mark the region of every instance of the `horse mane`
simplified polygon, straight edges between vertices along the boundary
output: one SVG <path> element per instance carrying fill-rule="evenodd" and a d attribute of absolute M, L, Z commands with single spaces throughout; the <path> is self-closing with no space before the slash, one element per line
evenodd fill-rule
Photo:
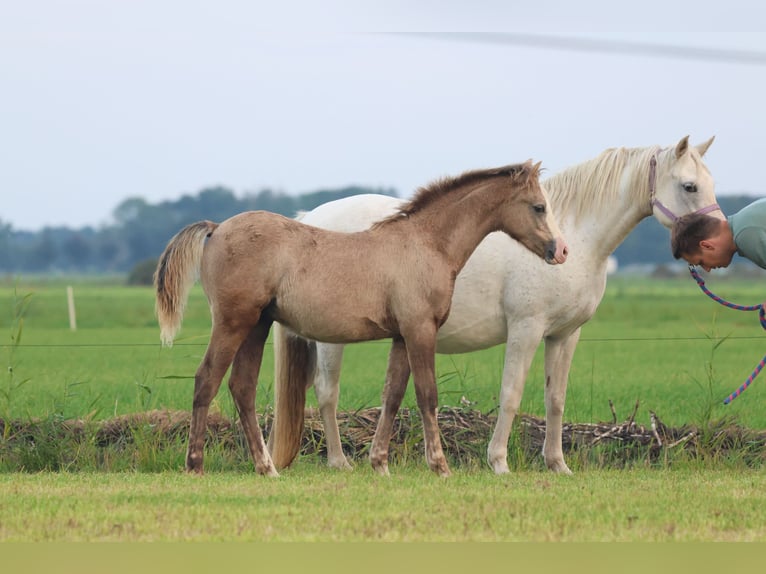
<path fill-rule="evenodd" d="M 506 177 L 516 180 L 523 178 L 526 182 L 532 176 L 537 177 L 540 170 L 540 164 L 534 164 L 530 161 L 519 164 L 512 164 L 500 167 L 467 171 L 458 176 L 452 177 L 443 177 L 434 181 L 426 186 L 418 188 L 411 200 L 404 204 L 393 214 L 373 224 L 370 229 L 376 229 L 387 224 L 407 218 L 421 211 L 427 206 L 456 190 L 470 186 L 474 186 L 490 179 Z"/>
<path fill-rule="evenodd" d="M 649 168 L 651 157 L 657 153 L 658 168 L 664 154 L 659 154 L 659 146 L 652 146 L 641 148 L 609 148 L 596 157 L 558 173 L 545 180 L 543 184 L 548 192 L 550 201 L 556 214 L 573 213 L 577 221 L 585 214 L 613 202 L 618 195 L 625 168 L 631 165 L 638 165 L 637 169 L 631 170 L 629 184 L 631 188 L 646 190 L 647 198 L 647 205 L 649 205 Z"/>

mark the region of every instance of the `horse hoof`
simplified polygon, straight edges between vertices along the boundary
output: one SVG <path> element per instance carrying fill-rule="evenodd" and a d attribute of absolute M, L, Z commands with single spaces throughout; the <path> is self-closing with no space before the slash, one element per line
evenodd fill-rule
<path fill-rule="evenodd" d="M 451 475 L 446 459 L 442 458 L 437 461 L 429 461 L 429 468 L 441 477 L 448 477 Z"/>
<path fill-rule="evenodd" d="M 187 466 L 185 469 L 186 474 L 189 474 L 195 476 L 201 476 L 205 473 L 202 467 L 191 468 Z"/>
<path fill-rule="evenodd" d="M 278 477 L 280 476 L 275 467 L 271 466 L 266 468 L 257 468 L 256 471 L 258 474 L 269 477 Z"/>
<path fill-rule="evenodd" d="M 547 464 L 548 469 L 553 472 L 558 474 L 571 475 L 573 474 L 565 462 L 561 461 L 557 461 Z"/>
<path fill-rule="evenodd" d="M 494 461 L 488 459 L 488 463 L 491 468 L 496 475 L 510 474 L 510 470 L 507 463 L 507 460 L 503 459 Z"/>
<path fill-rule="evenodd" d="M 328 467 L 343 471 L 352 471 L 353 467 L 344 456 L 342 460 L 334 461 L 328 461 Z"/>

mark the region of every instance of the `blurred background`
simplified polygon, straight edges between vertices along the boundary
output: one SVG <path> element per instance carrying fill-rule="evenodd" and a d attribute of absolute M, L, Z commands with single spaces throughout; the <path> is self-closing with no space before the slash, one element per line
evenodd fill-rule
<path fill-rule="evenodd" d="M 3 5 L 0 23 L 0 274 L 130 273 L 143 264 L 149 269 L 169 238 L 184 224 L 201 218 L 220 220 L 247 209 L 266 209 L 287 215 L 348 194 L 374 192 L 407 197 L 418 187 L 444 175 L 532 159 L 541 160 L 548 174 L 592 158 L 608 147 L 668 146 L 689 134 L 693 145 L 717 136 L 705 158 L 725 212 L 730 213 L 766 193 L 760 172 L 766 84 L 766 7 L 753 2 L 664 2 L 649 0 L 639 3 L 542 1 L 527 3 L 500 1 L 275 2 L 226 0 L 210 3 L 173 0 L 41 1 Z M 654 220 L 645 220 L 615 252 L 615 270 L 674 272 L 665 233 Z"/>

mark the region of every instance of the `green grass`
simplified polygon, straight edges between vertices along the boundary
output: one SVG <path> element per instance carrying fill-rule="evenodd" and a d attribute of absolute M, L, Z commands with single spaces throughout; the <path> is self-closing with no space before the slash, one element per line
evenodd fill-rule
<path fill-rule="evenodd" d="M 762 332 L 755 314 L 725 309 L 704 296 L 691 279 L 671 281 L 632 280 L 611 278 L 604 300 L 593 319 L 585 325 L 571 369 L 565 418 L 582 423 L 612 419 L 608 401 L 613 400 L 619 417 L 628 417 L 637 399 L 641 402 L 637 420 L 648 424 L 648 410 L 654 410 L 667 424 L 680 425 L 704 416 L 734 415 L 743 425 L 766 429 L 766 413 L 760 408 L 766 388 L 758 378 L 744 396 L 725 408 L 720 401 L 743 382 L 763 355 Z M 152 289 L 107 285 L 75 285 L 78 331 L 69 331 L 64 284 L 17 285 L 17 294 L 32 294 L 21 344 L 14 348 L 10 343 L 13 285 L 0 288 L 0 357 L 11 362 L 18 380 L 29 380 L 13 397 L 8 412 L 14 418 L 60 414 L 64 416 L 101 418 L 153 408 L 190 409 L 193 376 L 204 352 L 211 323 L 201 288 L 193 289 L 180 335 L 173 349 L 161 349 L 154 315 Z M 496 408 L 503 363 L 503 345 L 475 353 L 436 357 L 441 404 L 458 405 L 463 395 L 485 413 Z M 341 410 L 352 410 L 379 405 L 389 345 L 380 341 L 347 346 L 341 382 Z M 532 365 L 521 406 L 524 412 L 543 416 L 543 364 L 541 347 Z M 759 301 L 757 284 L 719 281 L 722 295 L 745 304 Z M 257 402 L 261 410 L 271 403 L 273 364 L 271 353 L 266 351 Z M 234 416 L 233 406 L 223 386 L 214 405 L 227 415 Z M 404 405 L 415 407 L 414 393 L 410 387 Z"/>
<path fill-rule="evenodd" d="M 301 465 L 274 480 L 245 473 L 210 473 L 201 478 L 180 473 L 66 474 L 0 474 L 0 541 L 527 541 L 766 541 L 766 478 L 762 472 L 696 471 L 591 471 L 568 477 L 528 471 L 500 477 L 484 472 L 457 472 L 448 480 L 440 479 L 421 467 L 401 466 L 391 478 L 383 478 L 366 469 L 341 474 L 314 465 Z"/>
<path fill-rule="evenodd" d="M 206 447 L 206 476 L 196 477 L 182 473 L 186 437 L 164 443 L 149 429 L 136 428 L 130 445 L 100 447 L 90 438 L 82 442 L 61 439 L 60 421 L 73 418 L 95 421 L 154 408 L 191 409 L 192 378 L 204 351 L 211 322 L 202 291 L 194 288 L 180 337 L 172 349 L 160 349 L 151 289 L 85 281 L 74 283 L 79 330 L 69 331 L 64 282 L 0 283 L 0 353 L 4 375 L 0 379 L 0 418 L 40 422 L 32 442 L 14 444 L 13 456 L 0 461 L 0 541 L 146 541 L 150 540 L 323 541 L 687 541 L 766 540 L 763 471 L 751 468 L 735 453 L 724 458 L 679 456 L 648 466 L 636 461 L 620 472 L 599 464 L 610 452 L 571 453 L 567 460 L 577 474 L 568 478 L 543 471 L 539 455 L 531 461 L 511 448 L 512 475 L 495 476 L 483 465 L 452 465 L 453 477 L 442 481 L 427 470 L 420 453 L 391 465 L 392 477 L 381 479 L 361 460 L 352 473 L 330 472 L 316 456 L 305 456 L 275 481 L 256 476 L 243 448 Z M 637 422 L 648 425 L 651 409 L 668 425 L 703 424 L 729 417 L 752 429 L 766 428 L 766 415 L 762 408 L 766 380 L 759 380 L 728 408 L 720 402 L 745 379 L 764 352 L 756 315 L 724 309 L 700 293 L 694 282 L 612 279 L 596 316 L 585 326 L 571 370 L 565 421 L 587 422 L 611 420 L 610 398 L 623 421 L 640 400 Z M 485 413 L 496 408 L 503 357 L 503 345 L 477 353 L 436 357 L 441 404 L 456 405 L 464 395 Z M 341 389 L 341 410 L 352 410 L 379 405 L 388 349 L 386 341 L 347 346 Z M 539 415 L 544 413 L 542 353 L 540 349 L 531 368 L 521 411 Z M 757 284 L 710 280 L 711 287 L 733 301 L 751 304 L 760 298 Z M 272 357 L 267 351 L 258 396 L 259 411 L 271 405 Z M 236 414 L 224 387 L 212 406 L 231 419 Z M 32 294 L 22 318 L 14 310 L 15 302 Z M 416 406 L 411 388 L 404 406 Z M 29 472 L 48 468 L 59 472 Z"/>

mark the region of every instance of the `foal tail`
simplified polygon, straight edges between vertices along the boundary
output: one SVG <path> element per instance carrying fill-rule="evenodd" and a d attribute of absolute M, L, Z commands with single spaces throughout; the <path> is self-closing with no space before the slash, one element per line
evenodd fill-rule
<path fill-rule="evenodd" d="M 317 362 L 317 351 L 315 342 L 297 336 L 276 322 L 272 331 L 274 346 L 274 419 L 268 442 L 268 446 L 275 466 L 279 469 L 289 466 L 300 450 L 303 429 L 306 391 L 313 384 Z"/>
<path fill-rule="evenodd" d="M 161 332 L 161 341 L 164 346 L 171 346 L 174 338 L 180 327 L 189 292 L 198 277 L 206 238 L 208 238 L 219 225 L 210 221 L 201 221 L 189 225 L 177 233 L 169 242 L 159 259 L 157 268 L 154 275 L 154 283 L 156 290 L 156 310 Z"/>

